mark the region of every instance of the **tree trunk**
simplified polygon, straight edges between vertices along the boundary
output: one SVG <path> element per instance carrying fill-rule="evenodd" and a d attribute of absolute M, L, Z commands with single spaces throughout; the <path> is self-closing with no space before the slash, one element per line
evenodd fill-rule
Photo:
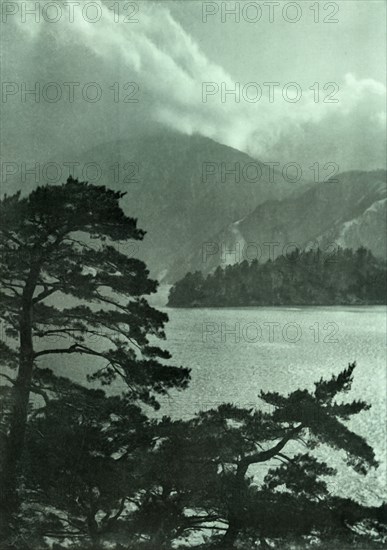
<path fill-rule="evenodd" d="M 229 520 L 229 525 L 226 533 L 221 542 L 220 547 L 225 550 L 229 550 L 233 549 L 239 533 L 240 529 L 238 521 L 234 518 L 230 517 Z"/>
<path fill-rule="evenodd" d="M 166 547 L 166 545 L 168 541 L 167 537 L 164 531 L 162 525 L 152 538 L 152 544 L 154 545 L 154 549 L 157 550 L 161 550 Z"/>
<path fill-rule="evenodd" d="M 32 338 L 32 295 L 35 287 L 27 287 L 22 302 L 22 309 L 20 317 L 20 341 L 19 368 L 17 377 L 12 390 L 12 406 L 9 431 L 6 441 L 0 476 L 0 513 L 1 519 L 0 527 L 2 540 L 6 540 L 10 534 L 12 517 L 18 508 L 17 483 L 18 469 L 23 451 L 28 413 L 30 391 L 34 360 L 34 354 Z"/>
<path fill-rule="evenodd" d="M 240 516 L 243 505 L 243 493 L 245 476 L 249 467 L 248 463 L 242 460 L 238 465 L 231 494 L 229 505 L 228 528 L 225 535 L 222 540 L 220 547 L 223 549 L 228 550 L 233 548 L 241 528 Z"/>
<path fill-rule="evenodd" d="M 98 524 L 95 518 L 94 512 L 93 511 L 88 515 L 87 519 L 87 523 L 90 539 L 92 543 L 93 550 L 98 550 L 103 547 L 102 546 L 102 539 L 101 535 L 99 531 Z"/>
<path fill-rule="evenodd" d="M 227 531 L 222 541 L 220 548 L 228 549 L 232 549 L 239 533 L 242 527 L 241 516 L 243 508 L 245 487 L 244 482 L 246 474 L 250 465 L 262 462 L 269 460 L 282 450 L 286 443 L 302 430 L 304 426 L 300 425 L 290 430 L 274 447 L 265 451 L 260 451 L 252 455 L 244 457 L 238 464 L 236 472 L 229 502 L 229 514 L 228 518 L 229 526 Z"/>

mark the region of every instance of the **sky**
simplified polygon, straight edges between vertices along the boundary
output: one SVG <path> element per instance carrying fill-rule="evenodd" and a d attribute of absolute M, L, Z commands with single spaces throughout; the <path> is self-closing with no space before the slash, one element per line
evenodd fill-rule
<path fill-rule="evenodd" d="M 207 57 L 229 71 L 235 80 L 247 81 L 259 77 L 260 80 L 276 80 L 308 82 L 320 79 L 342 81 L 346 73 L 356 74 L 359 79 L 371 78 L 378 80 L 385 80 L 386 42 L 385 22 L 386 6 L 384 0 L 369 1 L 353 0 L 345 0 L 333 3 L 340 9 L 332 19 L 339 19 L 337 24 L 314 23 L 311 7 L 314 3 L 306 0 L 297 2 L 303 11 L 300 21 L 294 24 L 288 24 L 281 15 L 281 6 L 275 8 L 273 24 L 268 23 L 268 7 L 264 8 L 264 1 L 253 2 L 263 7 L 261 21 L 254 23 L 250 23 L 243 19 L 243 9 L 239 10 L 241 23 L 235 24 L 235 17 L 228 15 L 225 23 L 221 22 L 221 8 L 217 15 L 208 15 L 206 25 L 202 22 L 203 2 L 165 2 L 173 15 L 200 45 Z M 333 9 L 323 10 L 323 6 L 330 3 L 321 1 L 321 20 Z M 230 7 L 235 2 L 228 2 Z M 289 2 L 283 1 L 282 6 Z M 250 15 L 253 20 L 253 10 Z"/>
<path fill-rule="evenodd" d="M 139 1 L 126 3 L 103 0 L 74 2 L 72 18 L 65 0 L 39 3 L 39 15 L 23 13 L 22 4 L 32 5 L 36 2 L 8 2 L 0 0 L 2 11 L 1 38 L 2 51 L 1 152 L 2 162 L 44 162 L 104 143 L 166 128 L 189 134 L 197 133 L 246 152 L 259 160 L 304 163 L 336 162 L 342 170 L 380 168 L 385 166 L 386 84 L 386 1 L 358 0 L 278 2 L 254 2 L 208 2 L 180 0 Z M 32 88 L 38 90 L 35 96 L 22 92 Z M 239 18 L 225 12 L 234 8 Z M 276 83 L 269 98 L 270 82 Z M 59 6 L 55 13 L 52 3 Z"/>

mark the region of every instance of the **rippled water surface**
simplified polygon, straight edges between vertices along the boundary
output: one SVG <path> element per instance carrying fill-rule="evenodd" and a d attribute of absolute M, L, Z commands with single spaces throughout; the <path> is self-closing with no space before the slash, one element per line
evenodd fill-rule
<path fill-rule="evenodd" d="M 191 368 L 191 381 L 188 389 L 182 392 L 173 391 L 168 399 L 164 397 L 159 415 L 188 418 L 198 411 L 215 407 L 224 402 L 230 402 L 247 407 L 268 407 L 257 398 L 260 390 L 286 393 L 301 388 L 314 389 L 314 382 L 338 373 L 353 361 L 357 362 L 352 389 L 342 400 L 362 399 L 373 406 L 351 419 L 349 427 L 366 438 L 375 451 L 380 464 L 378 470 L 372 470 L 365 478 L 355 473 L 344 463 L 342 454 L 321 445 L 316 452 L 338 470 L 338 475 L 328 482 L 335 493 L 354 497 L 363 502 L 379 505 L 382 498 L 387 499 L 386 448 L 387 426 L 386 307 L 369 307 L 265 308 L 203 309 L 166 309 L 170 320 L 166 327 L 167 341 L 162 343 L 173 355 L 172 364 Z M 87 368 L 71 358 L 61 357 L 58 367 L 79 381 L 84 381 L 85 372 L 92 372 L 102 364 L 88 360 Z M 248 472 L 255 474 L 258 483 L 267 469 L 267 465 L 261 465 Z M 117 380 L 108 391 L 116 391 L 122 389 Z M 304 448 L 292 450 L 305 453 Z M 46 366 L 53 365 L 48 360 Z"/>
<path fill-rule="evenodd" d="M 357 494 L 359 499 L 378 503 L 382 494 L 386 499 L 386 435 L 387 431 L 386 388 L 386 308 L 379 307 L 357 307 L 198 309 L 166 309 L 170 319 L 167 328 L 167 347 L 173 355 L 173 364 L 192 368 L 192 378 L 189 389 L 183 392 L 176 392 L 163 403 L 163 413 L 178 417 L 190 416 L 196 411 L 210 408 L 224 402 L 238 403 L 242 406 L 265 407 L 257 397 L 260 390 L 270 390 L 285 393 L 300 388 L 313 389 L 313 383 L 340 371 L 353 361 L 357 362 L 352 390 L 347 398 L 362 399 L 372 404 L 371 410 L 360 413 L 350 421 L 350 427 L 365 437 L 375 449 L 381 465 L 377 471 L 373 471 L 365 478 L 354 473 L 345 466 L 339 454 L 326 449 L 318 450 L 329 460 L 333 460 L 340 471 L 337 479 L 338 491 L 343 494 Z"/>

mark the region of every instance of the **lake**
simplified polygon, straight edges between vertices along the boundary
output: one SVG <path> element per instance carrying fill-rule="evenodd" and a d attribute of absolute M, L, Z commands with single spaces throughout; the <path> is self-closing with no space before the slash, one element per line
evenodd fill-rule
<path fill-rule="evenodd" d="M 381 465 L 377 471 L 373 471 L 365 478 L 355 473 L 346 466 L 336 451 L 334 460 L 339 472 L 333 484 L 334 491 L 374 504 L 381 504 L 380 498 L 387 498 L 386 481 L 386 447 L 387 419 L 386 326 L 386 306 L 358 307 L 233 308 L 229 309 L 165 309 L 169 316 L 166 347 L 173 355 L 172 364 L 192 368 L 190 388 L 183 392 L 172 392 L 171 397 L 163 400 L 162 413 L 176 417 L 189 417 L 197 411 L 215 407 L 224 402 L 230 402 L 241 406 L 268 408 L 256 397 L 262 389 L 285 393 L 300 388 L 313 389 L 314 382 L 338 373 L 353 361 L 357 362 L 352 390 L 343 400 L 362 399 L 372 404 L 371 410 L 360 413 L 350 421 L 350 427 L 368 440 L 374 448 Z M 332 460 L 333 454 L 329 448 L 321 448 L 318 453 Z"/>
<path fill-rule="evenodd" d="M 287 393 L 298 388 L 314 389 L 314 383 L 322 377 L 328 378 L 346 368 L 349 362 L 357 361 L 352 389 L 342 400 L 362 399 L 371 404 L 371 409 L 355 416 L 350 422 L 349 427 L 366 438 L 375 451 L 381 467 L 371 471 L 365 478 L 352 471 L 342 460 L 342 454 L 321 445 L 316 453 L 338 469 L 338 475 L 328 482 L 333 492 L 349 496 L 370 504 L 379 505 L 383 498 L 387 501 L 386 448 L 387 421 L 386 306 L 358 307 L 306 307 L 207 309 L 182 309 L 160 308 L 167 312 L 170 320 L 166 327 L 167 340 L 161 344 L 173 354 L 171 364 L 191 368 L 191 381 L 188 389 L 182 392 L 172 391 L 169 397 L 161 399 L 162 407 L 157 416 L 168 415 L 174 418 L 190 418 L 199 410 L 207 410 L 228 401 L 243 407 L 259 407 L 269 411 L 268 406 L 257 398 L 261 390 Z M 91 361 L 85 370 L 85 362 L 62 356 L 54 361 L 60 371 L 83 383 L 87 372 L 93 372 L 99 364 Z M 248 471 L 257 477 L 257 483 L 263 476 L 268 466 L 260 465 Z M 121 391 L 122 387 L 118 379 L 107 392 Z M 43 362 L 48 367 L 55 366 L 50 358 Z M 299 448 L 296 452 L 305 452 L 305 448 Z"/>

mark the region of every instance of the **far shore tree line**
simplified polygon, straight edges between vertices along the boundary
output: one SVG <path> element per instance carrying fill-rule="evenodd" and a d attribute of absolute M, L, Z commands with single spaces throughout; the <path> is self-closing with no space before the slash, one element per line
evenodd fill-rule
<path fill-rule="evenodd" d="M 0 315 L 6 337 L 0 343 L 1 375 L 4 383 L 0 388 L 0 549 L 5 550 L 171 550 L 184 541 L 192 548 L 222 550 L 264 548 L 307 548 L 312 539 L 322 548 L 380 548 L 387 540 L 386 504 L 378 494 L 374 507 L 342 496 L 328 489 L 337 472 L 332 462 L 319 459 L 318 448 L 327 447 L 341 459 L 342 467 L 353 470 L 363 479 L 379 465 L 372 446 L 349 427 L 349 419 L 370 409 L 370 403 L 349 398 L 356 366 L 354 362 L 329 378 L 316 381 L 313 390 L 299 389 L 286 395 L 258 390 L 256 405 L 248 408 L 226 403 L 183 420 L 156 419 L 151 411 L 160 409 L 160 399 L 172 390 L 185 391 L 192 376 L 188 368 L 172 365 L 170 354 L 154 340 L 164 341 L 167 315 L 151 307 L 145 297 L 157 291 L 157 282 L 151 279 L 145 263 L 120 252 L 117 245 L 126 240 L 142 240 L 145 234 L 119 206 L 122 193 L 69 178 L 62 186 L 41 186 L 25 197 L 18 193 L 0 200 Z M 251 471 L 260 464 L 264 470 L 263 482 L 258 485 Z M 74 381 L 68 372 L 70 363 L 80 373 Z M 121 391 L 114 393 L 112 383 L 119 381 Z"/>
<path fill-rule="evenodd" d="M 338 248 L 333 255 L 327 256 L 321 249 L 304 251 L 297 249 L 286 255 L 261 263 L 255 259 L 250 262 L 246 260 L 224 267 L 219 266 L 211 273 L 206 276 L 200 271 L 187 274 L 173 285 L 170 292 L 168 305 L 172 307 L 223 307 L 313 305 L 374 305 L 386 303 L 387 277 L 387 260 L 374 257 L 370 250 L 362 247 L 357 250 Z"/>

